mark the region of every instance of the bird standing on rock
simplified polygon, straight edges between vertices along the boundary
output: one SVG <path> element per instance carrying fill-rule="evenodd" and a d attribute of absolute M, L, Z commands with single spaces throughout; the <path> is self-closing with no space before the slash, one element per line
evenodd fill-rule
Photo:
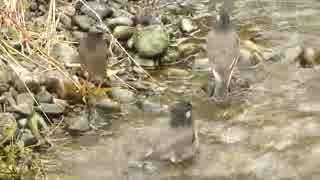
<path fill-rule="evenodd" d="M 210 61 L 212 74 L 215 80 L 215 87 L 210 94 L 213 95 L 213 99 L 219 102 L 223 102 L 228 99 L 229 87 L 230 81 L 234 70 L 237 63 L 240 51 L 239 48 L 239 39 L 237 34 L 235 30 L 233 29 L 229 14 L 229 9 L 225 3 L 231 3 L 228 1 L 224 3 L 217 16 L 215 25 L 214 29 L 209 32 L 207 39 L 207 46 L 208 56 Z"/>
<path fill-rule="evenodd" d="M 103 32 L 102 28 L 98 27 L 88 32 L 87 37 L 81 40 L 79 48 L 79 57 L 80 63 L 84 66 L 85 70 L 89 73 L 89 80 L 96 82 L 98 81 L 99 87 L 100 87 L 106 75 L 107 59 L 107 46 L 103 39 Z"/>

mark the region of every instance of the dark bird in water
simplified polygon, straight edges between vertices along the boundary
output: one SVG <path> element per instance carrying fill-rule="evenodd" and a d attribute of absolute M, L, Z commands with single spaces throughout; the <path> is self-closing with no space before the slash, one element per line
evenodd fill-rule
<path fill-rule="evenodd" d="M 151 148 L 144 157 L 144 159 L 159 160 L 164 160 L 169 161 L 173 163 L 178 163 L 183 161 L 192 159 L 198 151 L 199 145 L 197 132 L 192 119 L 192 106 L 190 102 L 182 101 L 173 105 L 170 110 L 170 117 L 169 124 L 168 128 L 161 131 L 159 142 L 154 142 L 154 147 Z"/>
<path fill-rule="evenodd" d="M 98 27 L 88 32 L 87 37 L 81 40 L 79 48 L 79 58 L 80 62 L 87 72 L 88 72 L 90 81 L 96 82 L 100 85 L 102 84 L 105 77 L 106 77 L 107 57 L 108 53 L 107 52 L 107 46 L 103 39 L 103 32 L 102 28 Z"/>
<path fill-rule="evenodd" d="M 211 91 L 210 96 L 213 96 L 213 99 L 219 102 L 223 102 L 228 99 L 229 87 L 230 82 L 232 75 L 237 63 L 240 51 L 239 50 L 239 39 L 237 34 L 232 25 L 229 14 L 228 9 L 225 4 L 220 10 L 216 18 L 216 22 L 213 29 L 209 33 L 207 39 L 207 47 L 208 55 L 210 62 L 212 74 L 214 77 L 215 83 L 215 87 Z"/>

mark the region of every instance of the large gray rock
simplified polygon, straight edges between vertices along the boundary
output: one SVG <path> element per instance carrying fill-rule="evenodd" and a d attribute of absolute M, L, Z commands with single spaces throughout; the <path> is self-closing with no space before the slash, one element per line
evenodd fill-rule
<path fill-rule="evenodd" d="M 165 52 L 169 45 L 169 38 L 167 33 L 159 26 L 149 26 L 142 29 L 135 34 L 134 45 L 134 46 L 137 50 L 140 56 L 144 57 L 148 57 L 151 58 L 159 55 Z"/>

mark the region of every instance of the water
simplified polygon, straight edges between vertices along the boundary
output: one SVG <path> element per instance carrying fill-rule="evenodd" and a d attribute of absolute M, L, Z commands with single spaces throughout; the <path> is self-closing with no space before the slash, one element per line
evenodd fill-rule
<path fill-rule="evenodd" d="M 225 109 L 217 107 L 198 91 L 205 78 L 202 72 L 195 72 L 192 82 L 184 81 L 179 81 L 169 84 L 169 88 L 177 89 L 187 93 L 183 95 L 172 92 L 153 98 L 164 104 L 170 103 L 182 97 L 192 100 L 194 105 L 194 118 L 199 129 L 200 143 L 200 156 L 192 163 L 180 166 L 164 166 L 152 175 L 133 174 L 132 179 L 176 179 L 199 180 L 213 179 L 218 180 L 258 180 L 308 179 L 313 180 L 320 179 L 320 124 L 319 119 L 320 115 L 319 76 L 319 68 L 307 69 L 300 68 L 293 64 L 278 63 L 267 64 L 263 78 L 257 79 L 241 97 L 236 98 L 230 108 Z M 124 154 L 123 143 L 131 142 L 129 137 L 138 132 L 132 132 L 131 127 L 150 126 L 154 128 L 159 128 L 164 124 L 167 114 L 153 115 L 143 113 L 138 110 L 132 110 L 123 120 L 113 125 L 111 130 L 115 132 L 114 136 L 98 138 L 96 142 L 86 146 L 82 145 L 82 149 L 68 148 L 61 149 L 58 156 L 61 161 L 63 167 L 58 173 L 62 179 L 74 179 L 78 178 L 95 180 L 110 179 L 121 179 L 118 175 L 122 166 L 128 163 L 128 159 Z M 235 2 L 234 17 L 238 26 L 254 25 L 260 28 L 263 33 L 263 38 L 269 41 L 271 47 L 285 45 L 293 34 L 298 35 L 301 44 L 315 47 L 319 45 L 319 9 L 320 1 L 312 0 L 307 1 L 289 0 L 240 0 Z M 206 6 L 198 2 L 190 1 L 192 3 L 196 3 L 199 11 L 206 11 Z M 137 153 L 142 148 L 132 145 Z"/>

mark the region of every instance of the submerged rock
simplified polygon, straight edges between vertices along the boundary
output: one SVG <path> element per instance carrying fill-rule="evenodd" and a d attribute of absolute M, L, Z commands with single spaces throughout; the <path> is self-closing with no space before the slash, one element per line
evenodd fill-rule
<path fill-rule="evenodd" d="M 160 55 L 168 48 L 169 44 L 169 38 L 167 33 L 159 26 L 149 26 L 142 29 L 135 34 L 134 45 L 134 46 L 137 50 L 139 55 L 142 57 L 147 57 L 152 58 L 156 56 Z"/>
<path fill-rule="evenodd" d="M 192 77 L 192 73 L 184 69 L 173 68 L 169 68 L 162 71 L 162 73 L 166 75 L 169 79 L 190 79 Z"/>
<path fill-rule="evenodd" d="M 316 54 L 315 50 L 311 47 L 304 47 L 300 55 L 299 56 L 299 62 L 301 67 L 306 68 L 313 67 L 314 63 L 315 65 L 316 58 Z"/>
<path fill-rule="evenodd" d="M 67 117 L 65 122 L 66 122 L 68 130 L 72 131 L 76 131 L 83 132 L 90 130 L 90 126 L 88 118 L 88 115 L 85 113 L 79 113 L 81 114 L 71 117 Z"/>
<path fill-rule="evenodd" d="M 111 92 L 109 94 L 112 98 L 122 103 L 130 103 L 135 101 L 136 100 L 135 98 L 135 94 L 127 89 L 117 88 L 112 88 Z"/>
<path fill-rule="evenodd" d="M 112 100 L 109 98 L 106 97 L 98 100 L 97 101 L 95 105 L 97 109 L 97 112 L 101 114 L 102 116 L 107 115 L 111 113 L 117 113 L 121 112 L 121 108 L 120 103 L 117 102 Z"/>
<path fill-rule="evenodd" d="M 199 45 L 194 43 L 182 43 L 184 44 L 180 44 L 178 47 L 178 51 L 182 54 L 183 57 L 191 56 L 190 55 L 197 53 L 200 49 Z"/>
<path fill-rule="evenodd" d="M 181 30 L 185 32 L 189 33 L 195 30 L 196 28 L 197 27 L 193 24 L 192 20 L 191 20 L 188 18 L 183 18 L 180 23 L 181 24 L 180 27 L 181 25 Z"/>

